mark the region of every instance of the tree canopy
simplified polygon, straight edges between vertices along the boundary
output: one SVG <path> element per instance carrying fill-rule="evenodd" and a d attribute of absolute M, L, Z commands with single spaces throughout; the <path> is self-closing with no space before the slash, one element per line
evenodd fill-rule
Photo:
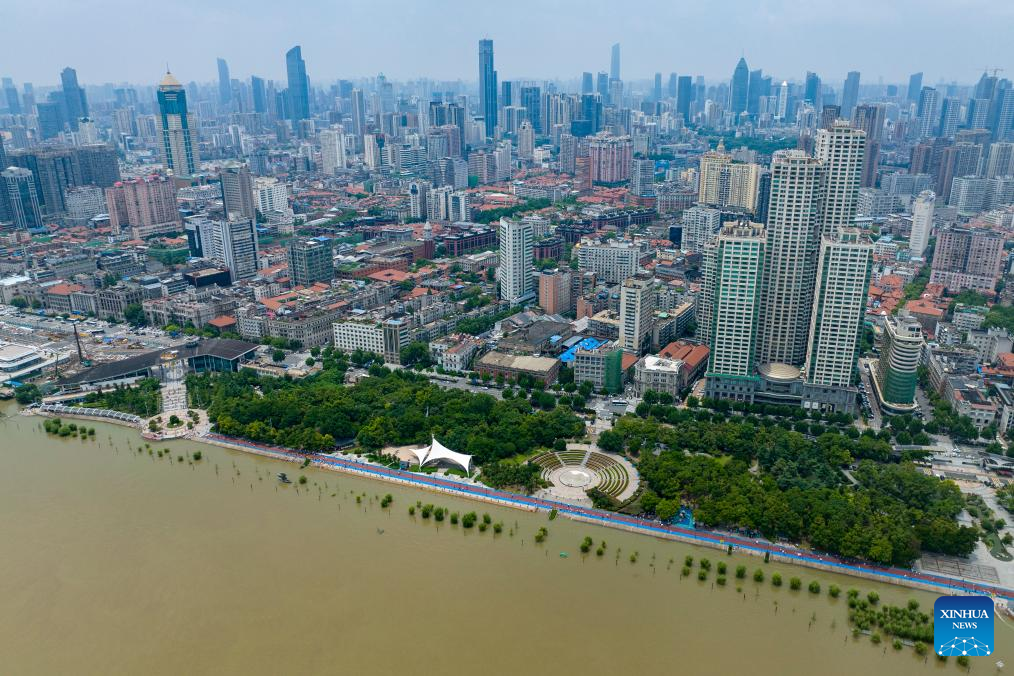
<path fill-rule="evenodd" d="M 551 447 L 556 439 L 583 436 L 584 424 L 567 406 L 536 411 L 526 399 L 499 400 L 489 395 L 438 387 L 425 377 L 405 370 L 392 371 L 376 364 L 370 368 L 370 376 L 349 387 L 342 384 L 345 366 L 344 355 L 324 353 L 322 373 L 297 382 L 262 376 L 246 371 L 230 374 L 190 376 L 189 385 L 202 401 L 212 401 L 208 414 L 221 433 L 311 451 L 333 448 L 336 441 L 353 440 L 371 452 L 387 446 L 423 445 L 435 434 L 445 446 L 474 456 L 480 466 L 542 447 Z"/>

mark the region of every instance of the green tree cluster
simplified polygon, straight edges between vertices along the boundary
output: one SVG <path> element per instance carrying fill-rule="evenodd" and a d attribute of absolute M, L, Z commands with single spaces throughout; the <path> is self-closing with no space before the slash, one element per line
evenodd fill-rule
<path fill-rule="evenodd" d="M 334 356 L 323 354 L 323 372 L 299 381 L 262 377 L 247 371 L 229 374 L 191 376 L 195 396 L 210 402 L 209 415 L 221 433 L 312 451 L 334 444 L 336 440 L 353 440 L 370 452 L 384 447 L 426 444 L 434 434 L 448 447 L 475 456 L 476 463 L 484 465 L 541 447 L 551 447 L 557 438 L 572 438 L 583 434 L 584 423 L 565 406 L 549 411 L 535 411 L 528 401 L 521 399 L 502 401 L 488 395 L 438 387 L 425 377 L 406 370 L 391 371 L 375 363 L 370 369 L 370 376 L 349 387 L 342 385 L 338 373 L 345 374 Z"/>
<path fill-rule="evenodd" d="M 673 409 L 666 422 L 626 416 L 617 421 L 611 433 L 620 437 L 626 449 L 658 451 L 641 453 L 638 468 L 648 488 L 640 502 L 654 510 L 676 503 L 693 506 L 696 521 L 701 525 L 745 530 L 807 543 L 820 550 L 887 564 L 909 565 L 922 549 L 960 556 L 970 554 L 976 542 L 976 529 L 958 525 L 955 519 L 963 507 L 960 491 L 953 483 L 929 477 L 910 464 L 889 464 L 890 445 L 868 434 L 855 439 L 829 431 L 814 439 L 779 425 L 764 425 L 754 420 L 701 419 L 693 411 Z M 846 483 L 840 469 L 859 460 L 859 465 L 854 474 L 860 485 L 854 487 Z"/>
<path fill-rule="evenodd" d="M 102 408 L 120 411 L 144 417 L 155 415 L 161 410 L 160 399 L 160 381 L 155 378 L 146 378 L 139 381 L 132 387 L 124 387 L 117 385 L 110 389 L 99 392 L 88 393 L 82 404 L 87 407 Z"/>

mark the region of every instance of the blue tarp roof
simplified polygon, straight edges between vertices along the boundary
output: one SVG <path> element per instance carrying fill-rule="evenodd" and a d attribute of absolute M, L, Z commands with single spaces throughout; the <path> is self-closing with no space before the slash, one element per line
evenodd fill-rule
<path fill-rule="evenodd" d="M 606 343 L 606 341 L 590 337 L 584 339 L 564 352 L 560 358 L 563 363 L 570 363 L 574 361 L 577 349 L 593 350 Z"/>

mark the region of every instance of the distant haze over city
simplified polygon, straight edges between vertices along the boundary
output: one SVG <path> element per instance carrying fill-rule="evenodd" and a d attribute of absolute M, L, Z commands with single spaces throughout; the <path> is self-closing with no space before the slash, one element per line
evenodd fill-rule
<path fill-rule="evenodd" d="M 848 70 L 862 71 L 864 84 L 906 81 L 910 72 L 925 71 L 927 82 L 974 83 L 985 68 L 1004 68 L 1009 58 L 1009 31 L 1014 22 L 1014 3 L 973 0 L 954 2 L 939 0 L 857 0 L 852 3 L 726 0 L 709 3 L 588 3 L 522 0 L 514 3 L 471 6 L 445 0 L 426 2 L 383 0 L 367 3 L 224 1 L 213 3 L 184 0 L 144 12 L 128 0 L 40 0 L 30 3 L 5 2 L 0 10 L 0 33 L 7 56 L 2 75 L 41 86 L 56 84 L 61 68 L 73 64 L 83 84 L 157 82 L 167 63 L 183 82 L 215 80 L 215 57 L 227 58 L 236 77 L 284 78 L 284 50 L 301 43 L 311 81 L 350 79 L 383 73 L 390 79 L 476 80 L 475 42 L 482 37 L 495 40 L 500 79 L 574 79 L 584 71 L 608 70 L 610 44 L 620 42 L 623 49 L 622 79 L 629 81 L 651 78 L 655 72 L 703 75 L 710 81 L 728 78 L 739 57 L 779 78 L 800 80 L 811 69 L 829 83 L 844 78 Z"/>

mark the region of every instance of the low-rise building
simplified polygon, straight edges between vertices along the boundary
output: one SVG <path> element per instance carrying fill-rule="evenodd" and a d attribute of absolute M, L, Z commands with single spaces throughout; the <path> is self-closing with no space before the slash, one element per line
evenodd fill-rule
<path fill-rule="evenodd" d="M 483 344 L 470 336 L 457 334 L 430 343 L 431 354 L 436 360 L 438 365 L 447 370 L 463 372 L 468 370 L 473 358 Z"/>
<path fill-rule="evenodd" d="M 560 361 L 554 358 L 527 356 L 517 356 L 496 351 L 492 351 L 484 355 L 476 364 L 476 370 L 480 373 L 486 373 L 494 377 L 501 376 L 509 380 L 517 380 L 520 376 L 524 375 L 540 381 L 547 385 L 555 381 L 559 373 Z"/>

